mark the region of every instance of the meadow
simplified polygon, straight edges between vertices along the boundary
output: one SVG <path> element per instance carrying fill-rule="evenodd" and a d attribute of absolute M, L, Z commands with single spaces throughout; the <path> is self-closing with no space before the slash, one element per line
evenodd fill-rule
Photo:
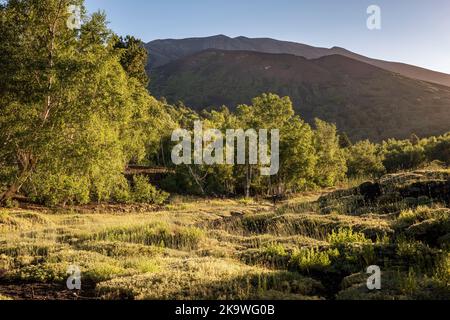
<path fill-rule="evenodd" d="M 167 204 L 160 206 L 138 205 L 95 205 L 49 208 L 31 205 L 0 210 L 0 295 L 2 299 L 296 299 L 450 299 L 450 256 L 449 252 L 450 214 L 448 203 L 430 190 L 430 185 L 444 186 L 450 174 L 449 170 L 437 172 L 418 172 L 389 175 L 377 182 L 381 187 L 381 192 L 374 192 L 366 183 L 353 188 L 333 189 L 305 192 L 276 203 L 262 199 L 207 199 L 173 195 Z M 368 291 L 366 268 L 371 265 L 379 265 L 382 271 L 382 290 Z M 67 270 L 73 264 L 81 270 L 81 290 L 67 290 Z M 423 184 L 428 186 L 428 196 L 416 194 Z M 403 193 L 408 190 L 416 193 L 407 198 Z"/>

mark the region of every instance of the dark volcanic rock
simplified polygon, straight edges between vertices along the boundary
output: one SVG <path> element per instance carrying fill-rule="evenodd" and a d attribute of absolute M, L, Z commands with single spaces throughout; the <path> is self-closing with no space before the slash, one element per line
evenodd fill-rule
<path fill-rule="evenodd" d="M 392 174 L 384 176 L 375 182 L 365 182 L 358 187 L 344 190 L 339 190 L 323 196 L 318 200 L 323 212 L 337 211 L 343 213 L 355 215 L 359 215 L 372 212 L 375 210 L 379 213 L 388 214 L 398 212 L 404 208 L 413 207 L 435 203 L 442 203 L 450 206 L 450 173 L 443 171 L 418 171 L 410 173 Z"/>
<path fill-rule="evenodd" d="M 366 183 L 361 184 L 358 189 L 360 195 L 364 196 L 366 200 L 371 202 L 375 201 L 378 197 L 380 197 L 382 193 L 381 188 L 379 183 L 368 182 L 364 182 Z"/>
<path fill-rule="evenodd" d="M 446 204 L 450 204 L 450 180 L 445 181 L 441 181 L 422 181 L 414 183 L 406 187 L 400 189 L 399 191 L 402 197 L 419 198 L 425 196 L 436 200 L 445 202 Z"/>

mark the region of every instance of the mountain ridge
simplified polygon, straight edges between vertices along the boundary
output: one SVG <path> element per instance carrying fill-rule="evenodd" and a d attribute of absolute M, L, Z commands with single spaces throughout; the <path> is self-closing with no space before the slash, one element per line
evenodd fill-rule
<path fill-rule="evenodd" d="M 335 46 L 330 48 L 316 47 L 300 43 L 289 41 L 283 41 L 270 38 L 250 38 L 242 36 L 233 38 L 223 35 L 218 35 L 214 36 L 179 39 L 160 39 L 149 42 L 145 46 L 149 53 L 150 58 L 148 67 L 148 71 L 171 62 L 208 49 L 230 50 L 237 51 L 254 51 L 264 53 L 282 53 L 291 54 L 304 57 L 308 59 L 314 59 L 329 55 L 338 54 L 373 65 L 386 70 L 397 73 L 415 79 L 443 85 L 450 87 L 450 75 L 448 74 L 404 63 L 374 59 L 352 52 L 344 48 Z"/>

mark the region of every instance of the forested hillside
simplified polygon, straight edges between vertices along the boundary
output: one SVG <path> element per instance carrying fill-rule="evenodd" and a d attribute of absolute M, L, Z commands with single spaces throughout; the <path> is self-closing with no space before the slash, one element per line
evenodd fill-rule
<path fill-rule="evenodd" d="M 413 133 L 423 137 L 442 134 L 449 130 L 450 116 L 450 88 L 412 79 L 339 55 L 333 55 L 311 60 L 287 54 L 268 54 L 255 52 L 208 50 L 154 69 L 150 86 L 150 92 L 158 97 L 165 97 L 171 104 L 180 101 L 197 110 L 225 105 L 234 110 L 239 104 L 250 102 L 252 98 L 266 92 L 272 92 L 282 96 L 288 96 L 292 99 L 295 111 L 311 125 L 316 117 L 335 124 L 340 132 L 344 132 L 354 140 L 369 139 L 373 141 L 379 141 L 390 138 L 407 138 Z"/>

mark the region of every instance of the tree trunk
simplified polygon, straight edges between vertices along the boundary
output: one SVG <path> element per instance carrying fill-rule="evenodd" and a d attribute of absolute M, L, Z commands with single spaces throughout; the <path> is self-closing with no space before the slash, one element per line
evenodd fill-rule
<path fill-rule="evenodd" d="M 205 196 L 205 192 L 201 182 L 201 179 L 197 176 L 199 175 L 195 174 L 191 167 L 192 166 L 188 166 L 189 170 L 190 173 L 196 183 L 200 189 L 203 196 L 204 194 Z"/>
<path fill-rule="evenodd" d="M 46 87 L 47 93 L 44 98 L 44 107 L 41 114 L 41 127 L 44 127 L 50 116 L 51 109 L 52 109 L 55 102 L 54 101 L 52 94 L 54 83 L 54 76 L 53 71 L 55 64 L 55 52 L 56 48 L 55 43 L 57 35 L 57 29 L 58 23 L 64 13 L 65 7 L 65 0 L 59 0 L 58 7 L 54 20 L 49 23 L 48 28 L 50 37 L 47 45 L 48 55 L 47 66 L 49 74 Z M 25 151 L 18 149 L 17 152 L 17 158 L 19 165 L 19 174 L 13 183 L 8 187 L 6 191 L 0 194 L 0 203 L 3 203 L 14 196 L 20 190 L 23 185 L 30 177 L 35 168 L 37 160 L 33 155 L 32 151 Z M 37 139 L 38 135 L 34 137 Z"/>
<path fill-rule="evenodd" d="M 7 190 L 0 195 L 0 203 L 4 203 L 15 195 L 29 178 L 35 167 L 36 161 L 32 154 L 29 152 L 18 151 L 17 157 L 19 164 L 19 172 L 18 176 L 14 182 L 9 186 Z"/>
<path fill-rule="evenodd" d="M 245 193 L 245 197 L 248 198 L 250 197 L 250 193 L 251 181 L 252 178 L 251 173 L 251 165 L 247 165 L 246 176 Z"/>
<path fill-rule="evenodd" d="M 165 167 L 167 167 L 166 165 L 165 156 L 164 145 L 162 139 L 160 139 L 161 154 L 163 163 L 164 168 Z"/>

